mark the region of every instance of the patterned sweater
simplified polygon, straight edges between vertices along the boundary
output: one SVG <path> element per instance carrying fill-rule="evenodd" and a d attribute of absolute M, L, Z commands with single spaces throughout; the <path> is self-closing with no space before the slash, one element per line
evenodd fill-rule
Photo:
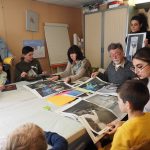
<path fill-rule="evenodd" d="M 72 65 L 69 61 L 66 68 L 64 72 L 61 74 L 60 75 L 61 78 L 70 77 L 72 82 L 81 78 L 82 77 L 90 77 L 92 69 L 91 66 L 90 62 L 85 58 L 82 60 L 77 61 L 77 63 L 72 63 Z"/>

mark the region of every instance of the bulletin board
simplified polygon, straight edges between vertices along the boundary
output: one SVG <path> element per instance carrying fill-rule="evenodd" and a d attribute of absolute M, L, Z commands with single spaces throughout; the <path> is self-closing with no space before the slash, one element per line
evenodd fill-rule
<path fill-rule="evenodd" d="M 45 28 L 44 26 L 46 40 L 47 48 L 48 48 L 48 52 L 50 63 L 51 65 L 58 64 L 62 64 L 67 62 L 67 51 L 70 46 L 70 41 L 68 31 L 68 25 L 66 24 L 47 23 L 45 23 Z"/>
<path fill-rule="evenodd" d="M 24 40 L 23 42 L 23 46 L 30 46 L 34 48 L 33 57 L 36 58 L 41 58 L 45 57 L 45 47 L 44 42 L 45 44 L 44 40 Z"/>

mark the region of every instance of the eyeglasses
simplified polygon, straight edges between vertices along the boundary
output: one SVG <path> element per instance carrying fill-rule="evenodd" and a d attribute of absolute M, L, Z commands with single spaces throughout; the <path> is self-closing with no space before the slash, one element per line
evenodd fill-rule
<path fill-rule="evenodd" d="M 122 55 L 122 53 L 121 52 L 111 53 L 110 51 L 110 57 L 114 58 L 112 57 L 118 57 Z"/>
<path fill-rule="evenodd" d="M 133 67 L 135 66 L 130 67 L 130 70 L 134 72 L 136 71 L 138 71 L 136 72 L 141 71 L 149 65 L 150 65 L 150 64 L 146 64 L 145 66 L 141 66 Z"/>

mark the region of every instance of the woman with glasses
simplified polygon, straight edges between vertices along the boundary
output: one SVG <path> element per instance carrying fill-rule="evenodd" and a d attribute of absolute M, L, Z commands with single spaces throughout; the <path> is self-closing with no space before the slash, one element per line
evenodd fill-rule
<path fill-rule="evenodd" d="M 147 81 L 147 86 L 149 90 L 150 93 L 150 49 L 149 47 L 145 47 L 140 49 L 134 54 L 136 55 L 134 55 L 132 60 L 133 64 L 133 68 L 130 69 L 135 72 L 135 73 L 138 77 L 140 79 L 146 79 Z M 150 112 L 150 99 L 149 101 L 146 105 L 144 109 L 144 111 L 149 112 Z"/>

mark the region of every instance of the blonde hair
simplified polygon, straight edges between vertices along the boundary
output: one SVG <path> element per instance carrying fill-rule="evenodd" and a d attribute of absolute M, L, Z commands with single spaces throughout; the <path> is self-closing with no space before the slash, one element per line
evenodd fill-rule
<path fill-rule="evenodd" d="M 43 130 L 38 126 L 32 123 L 27 123 L 23 125 L 22 125 L 17 128 L 10 134 L 8 136 L 5 146 L 5 150 L 45 150 L 47 149 L 47 145 Z"/>

